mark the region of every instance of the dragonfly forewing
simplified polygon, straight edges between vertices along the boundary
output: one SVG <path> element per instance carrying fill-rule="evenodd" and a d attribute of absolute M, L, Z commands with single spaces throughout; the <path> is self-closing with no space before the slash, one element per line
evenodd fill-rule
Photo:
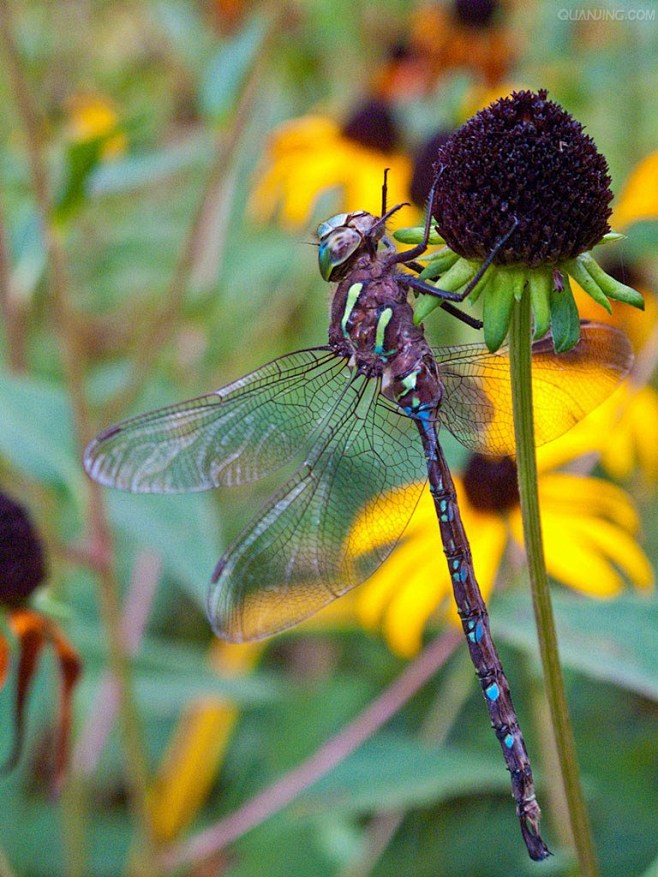
<path fill-rule="evenodd" d="M 392 552 L 413 513 L 427 477 L 423 454 L 416 437 L 414 422 L 398 413 L 379 394 L 378 382 L 357 376 L 337 399 L 321 434 L 302 466 L 245 529 L 221 559 L 215 571 L 208 599 L 208 612 L 216 634 L 233 642 L 264 638 L 296 624 L 368 578 Z M 392 489 L 411 484 L 410 488 L 396 492 Z M 358 515 L 359 527 L 353 526 Z"/>
<path fill-rule="evenodd" d="M 629 341 L 623 333 L 611 326 L 582 322 L 580 342 L 570 351 L 558 354 L 554 352 L 550 334 L 533 344 L 532 371 L 533 406 L 536 444 L 540 446 L 561 436 L 611 395 L 632 366 L 633 354 Z M 508 349 L 491 354 L 484 345 L 469 345 L 455 348 L 439 348 L 434 351 L 438 362 L 444 391 L 439 416 L 441 424 L 469 449 L 479 453 L 502 456 L 515 454 L 514 431 Z"/>
<path fill-rule="evenodd" d="M 180 493 L 252 482 L 280 468 L 297 455 L 299 460 L 312 443 L 314 434 L 325 418 L 327 409 L 349 380 L 350 372 L 345 363 L 325 347 L 296 351 L 279 358 L 219 390 L 172 406 L 129 419 L 104 431 L 85 450 L 84 465 L 91 477 L 105 485 L 137 493 Z"/>

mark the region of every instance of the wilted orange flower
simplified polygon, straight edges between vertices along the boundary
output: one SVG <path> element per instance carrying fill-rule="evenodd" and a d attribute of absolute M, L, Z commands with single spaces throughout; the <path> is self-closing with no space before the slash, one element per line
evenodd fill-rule
<path fill-rule="evenodd" d="M 498 0 L 454 0 L 449 4 L 432 3 L 421 7 L 414 13 L 411 27 L 410 44 L 422 55 L 429 59 L 435 80 L 449 72 L 465 70 L 490 85 L 494 85 L 502 80 L 515 62 L 518 52 L 517 37 L 506 22 L 506 4 Z"/>
<path fill-rule="evenodd" d="M 0 635 L 0 690 L 6 684 L 12 653 L 17 650 L 18 662 L 14 719 L 14 742 L 2 769 L 9 770 L 15 766 L 20 756 L 23 743 L 25 710 L 32 680 L 44 645 L 49 642 L 54 648 L 59 664 L 61 683 L 58 729 L 53 776 L 53 788 L 57 792 L 61 786 L 67 762 L 70 735 L 72 694 L 81 669 L 80 660 L 76 652 L 53 621 L 35 610 L 26 607 L 25 603 L 46 576 L 41 542 L 22 506 L 0 492 L 0 608 L 13 639 Z"/>

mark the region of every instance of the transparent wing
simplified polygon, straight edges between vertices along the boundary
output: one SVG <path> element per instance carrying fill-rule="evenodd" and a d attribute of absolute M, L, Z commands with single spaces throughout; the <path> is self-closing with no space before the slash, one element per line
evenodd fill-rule
<path fill-rule="evenodd" d="M 533 344 L 532 381 L 536 445 L 542 445 L 562 435 L 609 396 L 629 371 L 633 360 L 632 348 L 625 335 L 612 326 L 582 322 L 580 342 L 570 351 L 561 355 L 554 352 L 550 334 Z M 504 349 L 492 354 L 481 344 L 441 349 L 434 350 L 444 388 L 444 395 L 439 414 L 440 422 L 467 448 L 480 453 L 495 455 L 514 455 L 515 451 L 508 349 Z"/>
<path fill-rule="evenodd" d="M 368 578 L 393 550 L 415 508 L 426 479 L 426 470 L 420 441 L 413 421 L 401 415 L 380 396 L 377 382 L 357 376 L 337 400 L 320 437 L 297 472 L 231 545 L 216 567 L 208 598 L 208 613 L 216 635 L 236 642 L 264 638 L 299 622 Z"/>
<path fill-rule="evenodd" d="M 289 462 L 294 455 L 303 453 L 333 402 L 350 380 L 350 372 L 344 360 L 324 347 L 298 351 L 275 360 L 223 388 L 191 400 L 135 417 L 105 430 L 87 446 L 83 464 L 91 477 L 102 484 L 133 492 L 164 494 L 202 490 L 222 485 L 227 486 L 253 481 Z"/>

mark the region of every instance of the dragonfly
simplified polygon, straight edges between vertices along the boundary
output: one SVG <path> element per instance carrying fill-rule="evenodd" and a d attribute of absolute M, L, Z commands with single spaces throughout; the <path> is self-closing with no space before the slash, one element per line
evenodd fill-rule
<path fill-rule="evenodd" d="M 336 286 L 331 300 L 328 344 L 283 355 L 217 391 L 110 426 L 89 444 L 83 457 L 87 474 L 103 485 L 137 493 L 172 494 L 249 483 L 296 462 L 298 467 L 222 555 L 212 575 L 207 601 L 208 617 L 217 636 L 235 642 L 258 640 L 290 628 L 366 580 L 385 561 L 399 541 L 428 481 L 458 611 L 492 724 L 508 768 L 522 835 L 531 859 L 542 860 L 550 854 L 539 830 L 540 816 L 529 757 L 491 631 L 487 610 L 480 592 L 451 474 L 439 441 L 439 429 L 446 428 L 471 451 L 502 456 L 515 454 L 508 350 L 491 353 L 481 344 L 432 349 L 414 318 L 409 289 L 437 295 L 448 311 L 470 323 L 474 321 L 454 305 L 467 294 L 448 293 L 424 283 L 412 274 L 429 238 L 429 210 L 423 242 L 400 253 L 385 234 L 386 219 L 403 205 L 385 211 L 385 196 L 381 217 L 362 211 L 335 216 L 318 226 L 320 273 Z M 624 334 L 609 326 L 583 322 L 579 344 L 567 353 L 556 355 L 550 335 L 533 343 L 533 378 L 537 445 L 557 438 L 608 396 L 629 370 L 633 355 Z M 470 284 L 472 289 L 490 262 L 492 255 Z"/>

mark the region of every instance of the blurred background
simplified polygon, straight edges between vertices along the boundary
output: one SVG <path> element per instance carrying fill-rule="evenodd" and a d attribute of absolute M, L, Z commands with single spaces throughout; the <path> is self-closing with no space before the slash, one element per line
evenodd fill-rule
<path fill-rule="evenodd" d="M 285 352 L 325 343 L 330 290 L 318 275 L 314 231 L 320 221 L 340 210 L 380 211 L 383 170 L 389 166 L 389 203 L 411 201 L 394 219 L 399 226 L 418 225 L 431 180 L 426 171 L 438 144 L 477 110 L 517 88 L 543 89 L 581 122 L 608 160 L 615 197 L 611 226 L 627 238 L 596 251 L 605 269 L 646 294 L 643 316 L 621 305 L 610 316 L 581 297 L 584 317 L 612 320 L 627 331 L 638 355 L 633 375 L 619 394 L 539 463 L 547 546 L 565 674 L 583 781 L 603 876 L 658 875 L 655 823 L 658 801 L 658 609 L 652 587 L 658 552 L 658 400 L 656 395 L 658 243 L 658 9 L 648 0 L 485 2 L 182 0 L 3 1 L 0 13 L 2 71 L 0 247 L 0 761 L 0 875 L 296 875 L 478 877 L 575 873 L 541 683 L 515 502 L 479 501 L 467 452 L 445 437 L 486 590 L 493 589 L 492 624 L 533 761 L 552 859 L 540 866 L 529 862 L 518 833 L 508 779 L 463 646 L 441 660 L 426 686 L 409 685 L 391 720 L 375 723 L 360 748 L 349 724 L 411 665 L 425 643 L 454 629 L 436 524 L 418 521 L 398 562 L 300 628 L 259 645 L 228 646 L 213 639 L 205 613 L 206 584 L 220 554 L 281 479 L 246 488 L 175 497 L 127 496 L 91 486 L 80 465 L 82 446 L 102 428 L 124 417 L 213 390 Z M 239 809 L 336 734 L 352 754 L 313 785 L 297 777 L 285 807 L 266 791 L 263 824 Z M 437 311 L 426 327 L 434 344 L 477 341 L 475 332 Z M 224 845 L 201 831 L 225 826 Z"/>

